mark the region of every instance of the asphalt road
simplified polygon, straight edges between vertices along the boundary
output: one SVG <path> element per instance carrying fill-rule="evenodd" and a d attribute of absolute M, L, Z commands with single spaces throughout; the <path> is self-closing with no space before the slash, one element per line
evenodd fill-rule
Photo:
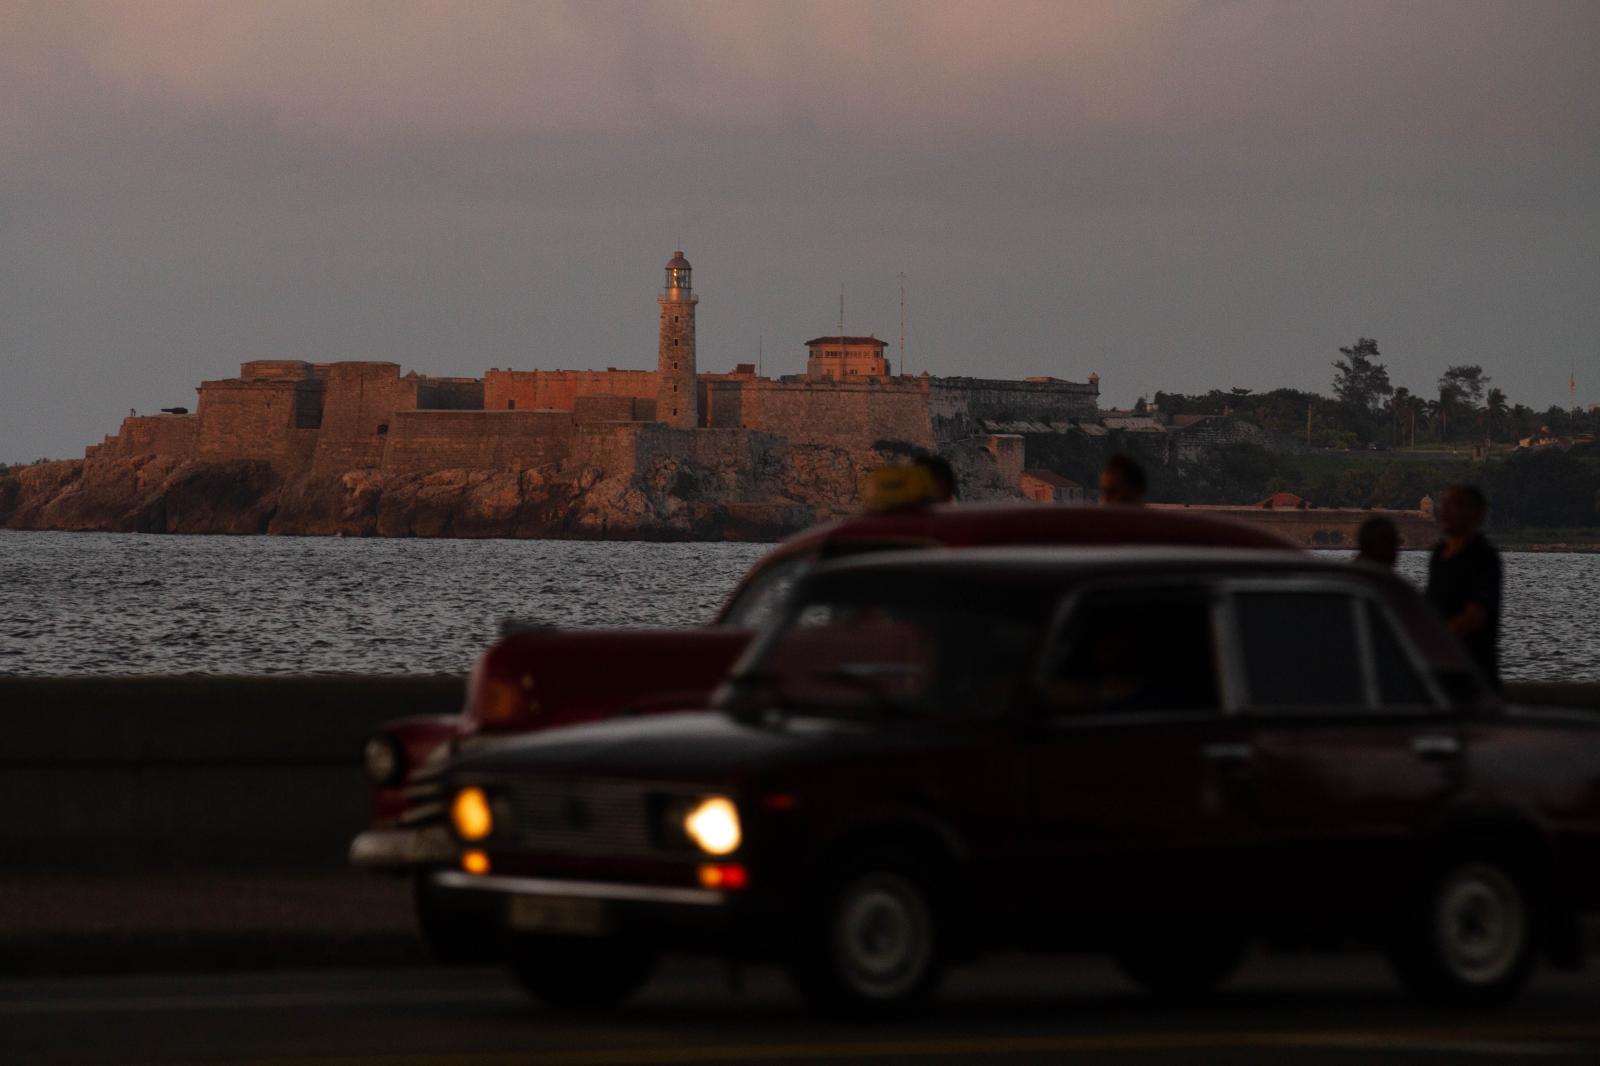
<path fill-rule="evenodd" d="M 563 1018 L 534 1006 L 496 970 L 398 967 L 379 971 L 294 971 L 221 975 L 51 979 L 0 982 L 0 1061 L 8 1064 L 183 1063 L 451 1066 L 643 1066 L 715 1063 L 1283 1063 L 1600 1061 L 1600 973 L 1542 976 L 1524 1000 L 1502 1011 L 1461 1014 L 1422 1008 L 1402 999 L 1378 959 L 1361 958 L 1253 960 L 1223 995 L 1203 1005 L 1168 1007 L 1140 998 L 1107 966 L 1091 960 L 1003 961 L 956 972 L 935 1008 L 922 1017 L 885 1026 L 817 1021 L 804 1013 L 776 972 L 751 970 L 734 992 L 722 967 L 707 963 L 671 963 L 642 997 L 619 1014 Z"/>

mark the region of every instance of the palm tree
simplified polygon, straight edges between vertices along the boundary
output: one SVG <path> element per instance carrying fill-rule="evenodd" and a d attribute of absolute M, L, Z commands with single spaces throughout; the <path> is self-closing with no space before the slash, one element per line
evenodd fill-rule
<path fill-rule="evenodd" d="M 1492 440 L 1496 428 L 1504 426 L 1510 411 L 1510 407 L 1505 392 L 1497 386 L 1488 390 L 1484 412 L 1486 416 L 1488 435 Z"/>

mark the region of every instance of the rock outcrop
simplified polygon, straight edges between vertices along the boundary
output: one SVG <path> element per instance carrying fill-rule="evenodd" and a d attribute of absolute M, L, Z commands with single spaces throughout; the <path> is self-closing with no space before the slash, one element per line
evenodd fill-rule
<path fill-rule="evenodd" d="M 400 473 L 360 467 L 336 475 L 307 472 L 285 476 L 265 460 L 183 461 L 157 455 L 114 454 L 0 470 L 0 527 L 14 529 L 173 533 L 418 537 L 699 540 L 706 539 L 769 540 L 855 510 L 867 470 L 899 457 L 892 441 L 875 448 L 855 449 L 823 445 L 794 445 L 762 451 L 753 458 L 706 449 L 691 454 L 645 453 L 620 468 L 570 461 L 519 469 L 454 469 Z M 957 461 L 979 497 L 1004 487 L 1000 479 L 983 476 L 987 453 L 977 449 Z"/>

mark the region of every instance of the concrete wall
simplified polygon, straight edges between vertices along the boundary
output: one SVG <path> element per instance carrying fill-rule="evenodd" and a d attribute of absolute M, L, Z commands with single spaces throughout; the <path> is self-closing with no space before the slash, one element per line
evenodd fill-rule
<path fill-rule="evenodd" d="M 374 727 L 395 717 L 456 713 L 463 697 L 463 679 L 443 676 L 198 678 L 0 678 L 0 705 L 8 709 L 7 742 L 0 750 L 0 869 L 186 867 L 343 867 L 348 840 L 368 823 L 367 791 L 359 769 L 362 746 Z M 1600 708 L 1600 684 L 1509 683 L 1506 697 L 1514 701 Z"/>
<path fill-rule="evenodd" d="M 339 866 L 351 838 L 368 820 L 367 793 L 360 771 L 361 749 L 375 725 L 411 714 L 453 714 L 461 709 L 462 679 L 449 677 L 200 677 L 97 679 L 0 677 L 0 706 L 7 708 L 7 742 L 0 750 L 0 803 L 8 814 L 0 824 L 0 867 L 212 865 Z"/>
<path fill-rule="evenodd" d="M 381 467 L 387 472 L 426 472 L 444 469 L 513 469 L 557 462 L 569 456 L 574 438 L 574 414 L 562 411 L 396 411 L 391 423 Z"/>

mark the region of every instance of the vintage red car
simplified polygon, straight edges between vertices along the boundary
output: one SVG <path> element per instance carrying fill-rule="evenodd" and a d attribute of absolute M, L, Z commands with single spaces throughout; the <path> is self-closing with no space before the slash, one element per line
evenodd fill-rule
<path fill-rule="evenodd" d="M 1265 530 L 1213 516 L 1129 508 L 1050 507 L 1033 504 L 929 506 L 863 516 L 811 529 L 778 545 L 743 578 L 711 625 L 678 629 L 562 630 L 538 627 L 509 631 L 480 657 L 469 678 L 465 705 L 460 715 L 406 718 L 386 724 L 368 741 L 365 761 L 372 792 L 372 825 L 351 843 L 351 862 L 370 869 L 407 873 L 454 860 L 436 775 L 450 755 L 512 735 L 609 717 L 703 707 L 758 628 L 769 618 L 797 579 L 820 561 L 871 552 L 928 547 L 1143 544 L 1218 546 L 1295 551 L 1292 544 Z M 481 957 L 479 931 L 462 928 L 432 906 L 432 893 L 425 879 L 418 884 L 418 923 L 436 954 L 445 959 Z"/>
<path fill-rule="evenodd" d="M 734 668 L 711 709 L 557 729 L 458 758 L 444 775 L 459 861 L 431 876 L 443 904 L 495 926 L 511 970 L 534 995 L 559 1005 L 617 1003 L 641 985 L 663 950 L 784 963 L 809 1000 L 852 1010 L 896 1009 L 931 994 L 945 966 L 995 949 L 1107 951 L 1135 981 L 1166 992 L 1206 989 L 1226 979 L 1250 943 L 1384 946 L 1411 989 L 1446 1001 L 1481 1005 L 1513 996 L 1541 959 L 1568 967 L 1582 962 L 1581 918 L 1600 909 L 1600 717 L 1505 707 L 1412 587 L 1388 573 L 1294 553 L 1203 549 L 960 550 L 865 557 L 815 566 Z"/>

